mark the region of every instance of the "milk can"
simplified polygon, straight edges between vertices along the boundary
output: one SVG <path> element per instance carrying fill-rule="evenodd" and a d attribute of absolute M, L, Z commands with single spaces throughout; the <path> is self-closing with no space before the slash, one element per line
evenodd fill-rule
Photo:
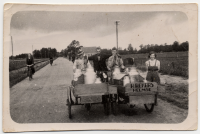
<path fill-rule="evenodd" d="M 119 73 L 120 75 L 120 68 L 117 66 L 116 66 L 113 71 L 112 76 L 113 74 L 113 78 L 116 78 L 114 77 L 118 75 Z"/>
<path fill-rule="evenodd" d="M 136 68 L 137 67 L 131 67 L 130 69 L 129 67 L 129 72 L 128 73 L 130 77 L 130 81 L 131 83 L 138 82 L 138 76 L 139 74 Z"/>
<path fill-rule="evenodd" d="M 91 84 L 95 83 L 96 79 L 96 73 L 94 71 L 93 67 L 89 64 L 86 69 L 86 71 L 84 75 L 85 84 Z"/>
<path fill-rule="evenodd" d="M 123 80 L 123 86 L 126 86 L 129 82 L 130 84 L 130 80 L 129 76 L 125 76 Z"/>
<path fill-rule="evenodd" d="M 130 67 L 129 70 L 129 75 L 138 75 L 138 71 L 137 71 L 136 67 Z"/>
<path fill-rule="evenodd" d="M 76 69 L 75 73 L 73 75 L 74 78 L 72 78 L 76 81 L 77 81 L 79 76 L 81 76 L 82 72 L 81 73 L 81 69 Z"/>

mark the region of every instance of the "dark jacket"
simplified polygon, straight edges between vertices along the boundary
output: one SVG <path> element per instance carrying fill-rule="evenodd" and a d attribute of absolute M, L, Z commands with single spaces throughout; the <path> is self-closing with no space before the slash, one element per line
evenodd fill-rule
<path fill-rule="evenodd" d="M 30 59 L 26 58 L 26 64 L 29 65 L 34 64 L 34 59 L 31 57 Z"/>
<path fill-rule="evenodd" d="M 95 72 L 98 71 L 108 71 L 106 64 L 106 59 L 107 59 L 112 55 L 106 55 L 102 54 L 98 55 L 100 56 L 100 60 L 98 60 L 98 56 L 96 53 L 95 55 L 88 57 L 88 61 L 89 60 L 93 61 L 94 66 L 94 70 Z"/>

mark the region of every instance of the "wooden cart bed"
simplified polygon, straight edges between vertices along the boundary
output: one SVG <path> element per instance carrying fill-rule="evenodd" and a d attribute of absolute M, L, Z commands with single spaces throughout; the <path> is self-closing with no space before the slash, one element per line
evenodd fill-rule
<path fill-rule="evenodd" d="M 74 92 L 74 96 L 78 97 L 82 96 L 86 96 L 101 95 L 116 94 L 117 94 L 117 87 L 112 85 L 107 85 L 106 83 L 102 83 L 96 84 L 97 83 L 93 84 L 79 84 L 76 86 L 75 87 Z"/>

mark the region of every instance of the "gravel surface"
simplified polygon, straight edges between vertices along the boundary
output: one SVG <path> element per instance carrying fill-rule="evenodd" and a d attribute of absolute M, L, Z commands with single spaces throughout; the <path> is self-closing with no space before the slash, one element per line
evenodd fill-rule
<path fill-rule="evenodd" d="M 84 106 L 79 105 L 75 106 L 72 106 L 72 117 L 71 121 L 68 117 L 68 113 L 66 104 L 67 92 L 67 87 L 70 85 L 72 77 L 72 62 L 71 62 L 64 58 L 59 58 L 54 61 L 53 65 L 48 65 L 43 68 L 35 73 L 33 81 L 29 81 L 28 78 L 25 79 L 11 88 L 10 91 L 10 113 L 13 120 L 18 123 L 72 123 L 99 122 L 103 123 L 104 122 L 123 123 L 121 122 L 130 123 L 181 123 L 186 119 L 187 115 L 187 110 L 178 107 L 172 104 L 162 100 L 158 98 L 158 106 L 155 106 L 153 113 L 147 113 L 143 105 L 137 105 L 133 108 L 130 108 L 126 105 L 119 105 L 118 116 L 111 115 L 107 116 L 104 114 L 103 105 L 100 104 L 92 105 L 90 113 L 88 113 Z"/>

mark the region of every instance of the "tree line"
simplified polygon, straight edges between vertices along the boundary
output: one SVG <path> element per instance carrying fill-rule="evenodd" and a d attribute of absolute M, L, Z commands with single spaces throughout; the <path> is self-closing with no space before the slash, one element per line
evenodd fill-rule
<path fill-rule="evenodd" d="M 140 49 L 138 51 L 135 47 L 135 50 L 132 45 L 133 44 L 129 44 L 127 48 L 128 49 L 120 50 L 119 49 L 119 53 L 123 54 L 121 55 L 125 54 L 129 54 L 142 53 L 149 53 L 150 51 L 154 51 L 158 53 L 163 52 L 173 52 L 188 51 L 189 49 L 189 45 L 188 41 L 184 42 L 180 44 L 178 43 L 180 42 L 175 41 L 174 43 L 169 45 L 166 42 L 164 45 L 152 44 L 143 45 L 143 44 L 140 45 Z"/>
<path fill-rule="evenodd" d="M 34 58 L 49 58 L 50 56 L 53 57 L 57 57 L 58 55 L 57 56 L 57 52 L 56 48 L 43 48 L 39 50 L 34 50 L 33 52 Z"/>
<path fill-rule="evenodd" d="M 80 42 L 75 40 L 71 40 L 73 41 L 67 46 L 67 48 L 61 50 L 60 55 L 63 56 L 68 57 L 66 56 L 72 55 L 70 56 L 75 56 L 77 51 L 80 46 Z"/>
<path fill-rule="evenodd" d="M 34 50 L 33 53 L 33 57 L 37 59 L 42 58 L 49 58 L 50 56 L 55 57 L 59 56 L 57 55 L 57 51 L 56 48 L 43 48 L 39 50 Z M 24 53 L 17 55 L 12 57 L 11 55 L 10 58 L 19 59 L 21 59 L 19 58 L 23 59 L 27 57 L 27 52 L 26 54 Z"/>
<path fill-rule="evenodd" d="M 155 51 L 156 53 L 167 52 L 173 52 L 188 51 L 189 49 L 189 43 L 188 41 L 184 42 L 183 42 L 179 44 L 179 42 L 175 41 L 176 42 L 172 42 L 174 43 L 169 45 L 167 43 L 159 45 L 157 44 L 149 44 L 145 45 L 141 44 L 140 47 L 140 49 L 138 50 L 135 48 L 134 48 L 132 44 L 128 44 L 128 47 L 123 50 L 119 46 L 118 53 L 121 55 L 132 54 L 149 53 L 151 51 Z M 69 46 L 74 43 L 70 43 L 70 44 L 67 48 L 62 50 L 59 54 L 66 57 L 67 56 L 69 51 Z M 111 54 L 111 49 L 102 49 L 102 53 L 105 54 Z"/>

